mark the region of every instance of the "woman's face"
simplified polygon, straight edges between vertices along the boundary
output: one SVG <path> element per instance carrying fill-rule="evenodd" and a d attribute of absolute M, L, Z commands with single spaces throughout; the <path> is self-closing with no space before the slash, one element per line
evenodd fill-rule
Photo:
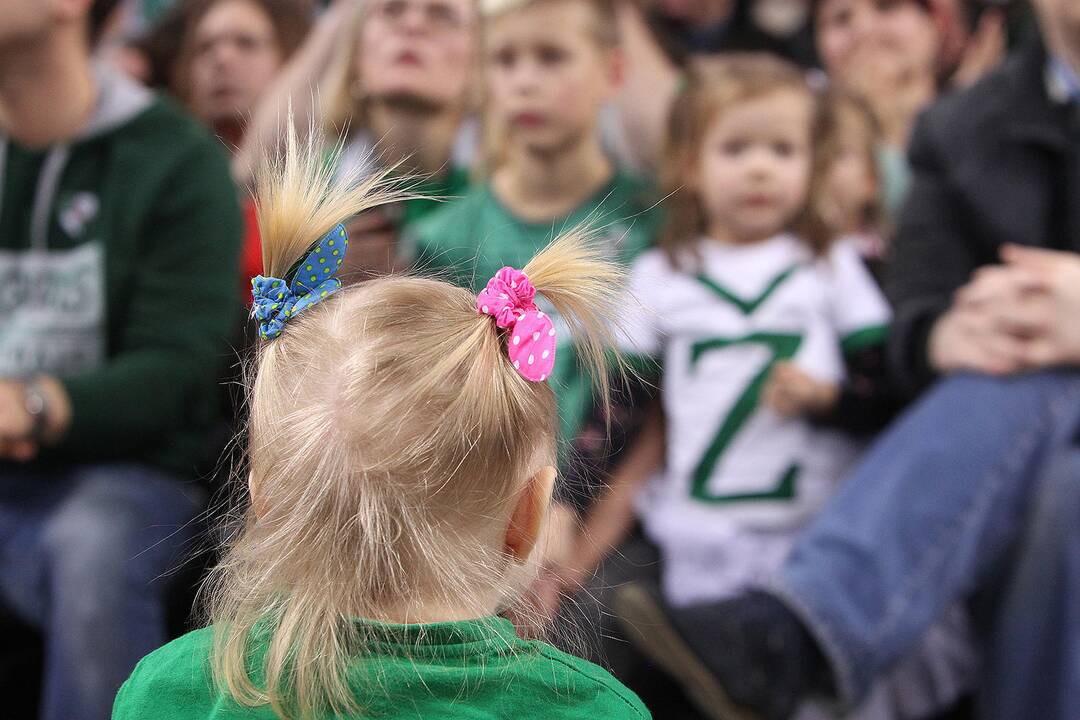
<path fill-rule="evenodd" d="M 375 0 L 367 11 L 360 30 L 360 51 L 356 61 L 365 96 L 380 98 L 405 98 L 436 106 L 450 105 L 462 102 L 472 74 L 477 46 L 477 20 L 474 0 Z"/>
<path fill-rule="evenodd" d="M 865 63 L 874 61 L 873 56 L 888 58 L 887 64 L 898 68 L 900 72 L 933 74 L 936 70 L 940 36 L 939 31 L 929 11 L 912 0 L 822 0 L 816 15 L 816 38 L 819 54 L 829 75 L 843 83 Z"/>

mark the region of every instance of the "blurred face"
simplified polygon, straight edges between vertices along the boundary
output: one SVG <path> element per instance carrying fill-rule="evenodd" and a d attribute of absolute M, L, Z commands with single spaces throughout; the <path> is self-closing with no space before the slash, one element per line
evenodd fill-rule
<path fill-rule="evenodd" d="M 582 2 L 554 0 L 537 4 L 496 17 L 487 28 L 486 72 L 492 120 L 501 128 L 505 128 L 510 142 L 519 142 L 536 152 L 551 152 L 570 145 L 592 132 L 601 106 L 612 97 L 618 87 L 619 61 L 615 51 L 601 47 L 592 31 L 597 20 L 589 6 Z"/>
<path fill-rule="evenodd" d="M 874 203 L 878 190 L 875 160 L 872 153 L 873 136 L 867 119 L 853 109 L 842 109 L 838 116 L 836 156 L 830 160 L 822 190 L 822 214 L 831 228 L 838 233 L 851 233 L 861 229 L 865 209 Z"/>
<path fill-rule="evenodd" d="M 216 4 L 195 27 L 190 72 L 192 108 L 196 115 L 210 124 L 248 118 L 257 102 L 274 78 L 283 60 L 270 18 L 255 4 L 246 0 L 226 0 Z"/>
<path fill-rule="evenodd" d="M 476 24 L 474 5 L 470 0 L 374 0 L 362 25 L 357 69 L 366 95 L 377 98 L 400 96 L 415 99 L 431 105 L 444 106 L 461 103 L 465 97 L 475 56 Z"/>
<path fill-rule="evenodd" d="M 719 239 L 735 242 L 756 242 L 767 239 L 785 229 L 802 209 L 807 199 L 811 169 L 811 138 L 812 102 L 808 93 L 791 90 L 779 90 L 767 95 L 734 104 L 718 113 L 704 135 L 698 167 L 692 185 L 698 193 L 704 207 L 710 234 Z"/>
<path fill-rule="evenodd" d="M 888 56 L 888 63 L 900 66 L 902 72 L 934 73 L 939 45 L 939 32 L 930 14 L 911 0 L 823 0 L 817 12 L 816 36 L 819 54 L 829 75 L 843 83 L 860 65 L 874 60 L 873 56 Z"/>
<path fill-rule="evenodd" d="M 1080 53 L 1080 0 L 1032 0 L 1034 5 L 1047 43 L 1052 51 L 1074 56 Z"/>
<path fill-rule="evenodd" d="M 0 47 L 11 42 L 23 41 L 40 35 L 47 31 L 52 19 L 51 4 L 50 0 L 3 0 L 0 4 Z"/>

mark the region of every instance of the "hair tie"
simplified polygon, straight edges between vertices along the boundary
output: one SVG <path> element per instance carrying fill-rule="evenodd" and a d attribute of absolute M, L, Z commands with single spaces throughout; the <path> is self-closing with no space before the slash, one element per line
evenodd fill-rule
<path fill-rule="evenodd" d="M 324 299 L 343 285 L 336 275 L 343 261 L 348 244 L 347 234 L 343 225 L 339 224 L 322 237 L 311 252 L 299 263 L 294 272 L 291 283 L 279 278 L 258 275 L 251 280 L 253 301 L 251 316 L 259 321 L 260 337 L 265 340 L 276 338 L 282 333 L 285 323 L 300 312 Z"/>
<path fill-rule="evenodd" d="M 477 295 L 477 308 L 479 313 L 494 316 L 498 328 L 508 329 L 507 344 L 508 354 L 515 368 L 526 380 L 541 383 L 549 377 L 554 366 L 556 346 L 556 332 L 552 320 L 537 308 L 533 300 L 536 292 L 524 273 L 511 267 L 504 267 L 488 282 L 486 288 Z"/>

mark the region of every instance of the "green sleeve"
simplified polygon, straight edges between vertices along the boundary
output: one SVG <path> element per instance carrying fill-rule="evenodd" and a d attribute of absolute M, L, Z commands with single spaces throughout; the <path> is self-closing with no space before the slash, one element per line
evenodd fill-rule
<path fill-rule="evenodd" d="M 161 444 L 173 433 L 188 426 L 196 407 L 205 407 L 216 392 L 216 380 L 228 348 L 227 339 L 238 313 L 236 290 L 242 224 L 237 195 L 224 156 L 209 137 L 192 148 L 163 183 L 146 220 L 122 326 L 112 332 L 110 358 L 100 369 L 63 379 L 72 404 L 73 422 L 60 450 L 66 453 L 124 453 Z"/>

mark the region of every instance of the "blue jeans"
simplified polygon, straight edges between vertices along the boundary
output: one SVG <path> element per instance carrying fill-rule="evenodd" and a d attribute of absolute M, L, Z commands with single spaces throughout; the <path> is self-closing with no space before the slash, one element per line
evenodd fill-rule
<path fill-rule="evenodd" d="M 862 696 L 875 679 L 916 646 L 925 631 L 949 605 L 992 588 L 995 600 L 986 634 L 985 663 L 978 700 L 981 718 L 1075 719 L 1080 702 L 1080 449 L 1075 442 L 1080 421 L 1080 373 L 1046 372 L 1004 379 L 970 375 L 951 376 L 934 387 L 869 450 L 844 485 L 798 541 L 773 588 L 806 623 L 830 661 L 841 699 L 851 702 Z"/>
<path fill-rule="evenodd" d="M 49 471 L 33 471 L 0 464 L 0 598 L 21 620 L 40 628 L 44 634 L 46 663 L 41 714 L 42 720 L 102 720 L 109 717 L 116 692 L 140 658 L 166 641 L 163 593 L 164 577 L 182 562 L 177 551 L 193 541 L 192 521 L 199 509 L 197 490 L 146 466 L 126 464 L 77 466 Z"/>

